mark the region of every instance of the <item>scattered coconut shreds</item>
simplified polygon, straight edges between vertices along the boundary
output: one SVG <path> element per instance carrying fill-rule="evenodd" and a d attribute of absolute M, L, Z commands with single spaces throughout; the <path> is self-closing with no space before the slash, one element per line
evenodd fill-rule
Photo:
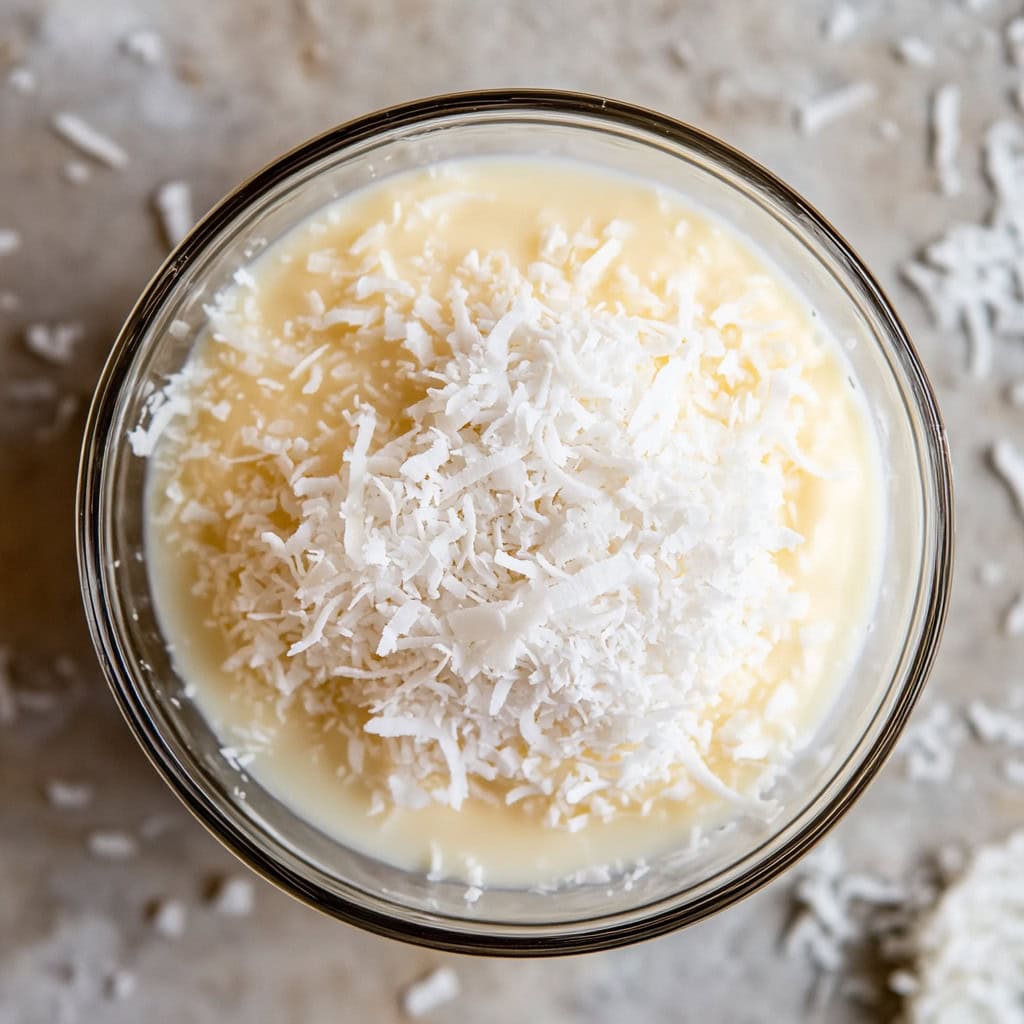
<path fill-rule="evenodd" d="M 250 879 L 235 876 L 218 880 L 210 895 L 210 905 L 213 910 L 225 916 L 237 917 L 246 916 L 252 912 L 254 905 L 254 888 Z"/>
<path fill-rule="evenodd" d="M 64 810 L 74 810 L 81 809 L 89 805 L 93 798 L 93 787 L 85 783 L 76 783 L 55 779 L 46 784 L 45 791 L 47 799 L 52 806 Z"/>
<path fill-rule="evenodd" d="M 1011 440 L 1003 438 L 996 441 L 990 450 L 991 465 L 1009 491 L 1019 516 L 1024 517 L 1024 455 Z"/>
<path fill-rule="evenodd" d="M 138 845 L 134 837 L 122 831 L 110 830 L 102 830 L 91 833 L 87 840 L 87 846 L 90 853 L 99 859 L 112 860 L 127 860 L 132 858 L 137 854 Z"/>
<path fill-rule="evenodd" d="M 947 782 L 953 777 L 957 752 L 966 736 L 966 729 L 962 721 L 947 703 L 934 705 L 927 713 L 912 720 L 900 741 L 898 748 L 904 756 L 908 776 L 912 781 Z"/>
<path fill-rule="evenodd" d="M 150 922 L 155 931 L 161 936 L 168 939 L 177 939 L 183 936 L 186 929 L 187 919 L 187 909 L 182 901 L 174 899 L 166 899 L 158 902 L 152 906 L 150 913 Z"/>
<path fill-rule="evenodd" d="M 907 1024 L 952 1024 L 973 1021 L 1013 1024 L 1024 1019 L 1021 997 L 1024 992 L 1024 833 L 1018 833 L 1002 844 L 982 847 L 975 852 L 962 876 L 946 888 L 933 909 L 924 914 L 912 933 L 915 984 L 911 988 L 903 1010 Z"/>
<path fill-rule="evenodd" d="M 957 85 L 945 84 L 937 89 L 933 95 L 931 103 L 932 160 L 939 189 L 943 195 L 950 197 L 958 195 L 962 190 L 962 179 L 957 163 L 960 140 L 960 89 Z"/>
<path fill-rule="evenodd" d="M 894 47 L 894 52 L 899 59 L 906 64 L 918 67 L 932 67 L 935 63 L 935 52 L 932 46 L 919 37 L 913 36 L 906 36 L 897 41 Z"/>
<path fill-rule="evenodd" d="M 157 32 L 150 29 L 138 29 L 131 32 L 121 40 L 121 49 L 124 54 L 147 66 L 155 66 L 162 61 L 164 54 L 164 46 L 162 36 Z"/>
<path fill-rule="evenodd" d="M 69 160 L 64 164 L 62 173 L 66 181 L 75 185 L 81 185 L 86 183 L 92 178 L 92 172 L 88 164 L 80 160 Z"/>
<path fill-rule="evenodd" d="M 26 346 L 33 354 L 46 361 L 58 365 L 63 365 L 69 363 L 85 333 L 83 325 L 76 322 L 47 324 L 41 323 L 29 325 L 26 329 L 24 337 Z"/>
<path fill-rule="evenodd" d="M 18 66 L 9 71 L 7 77 L 7 83 L 13 91 L 23 95 L 33 94 L 37 88 L 37 82 L 35 74 L 28 68 L 23 66 Z"/>
<path fill-rule="evenodd" d="M 460 987 L 458 976 L 452 968 L 446 966 L 437 968 L 427 975 L 411 984 L 404 990 L 401 1001 L 404 1012 L 410 1017 L 418 1018 L 430 1013 L 445 1003 L 453 1000 L 459 995 Z"/>
<path fill-rule="evenodd" d="M 171 249 L 182 240 L 194 224 L 190 187 L 186 183 L 179 181 L 172 181 L 160 186 L 154 197 L 154 204 L 159 217 L 163 234 L 168 245 Z"/>
<path fill-rule="evenodd" d="M 801 104 L 797 111 L 796 120 L 799 130 L 806 135 L 812 135 L 833 122 L 870 104 L 877 98 L 878 92 L 876 85 L 868 81 L 858 81 Z"/>
<path fill-rule="evenodd" d="M 113 169 L 121 169 L 127 165 L 128 157 L 125 151 L 115 142 L 98 131 L 77 115 L 61 111 L 53 117 L 51 124 L 55 133 L 69 144 L 90 158 Z"/>
<path fill-rule="evenodd" d="M 823 21 L 823 34 L 827 41 L 835 43 L 845 42 L 854 35 L 861 23 L 861 14 L 856 8 L 847 3 L 839 2 Z"/>
<path fill-rule="evenodd" d="M 6 647 L 0 646 L 0 726 L 10 725 L 17 719 L 18 707 L 10 672 L 10 665 L 11 661 L 10 654 Z"/>
<path fill-rule="evenodd" d="M 998 744 L 1018 748 L 1024 748 L 1024 718 L 1004 710 L 993 708 L 979 700 L 974 700 L 967 706 L 966 717 L 978 739 L 985 744 Z"/>
<path fill-rule="evenodd" d="M 942 238 L 929 244 L 918 259 L 901 268 L 905 280 L 923 297 L 936 324 L 944 330 L 964 329 L 969 345 L 969 370 L 974 377 L 985 377 L 991 368 L 994 337 L 1017 338 L 1024 329 L 1024 296 L 1016 280 L 1024 255 L 1024 126 L 1014 122 L 997 122 L 986 135 L 985 164 L 996 198 L 985 224 L 954 224 Z"/>
<path fill-rule="evenodd" d="M 135 975 L 126 969 L 120 968 L 113 971 L 106 979 L 105 988 L 106 995 L 109 1000 L 117 1002 L 129 999 L 135 992 L 137 988 L 137 979 Z"/>
<path fill-rule="evenodd" d="M 20 233 L 12 229 L 8 229 L 0 228 L 0 256 L 15 252 L 21 245 L 21 237 Z"/>
<path fill-rule="evenodd" d="M 933 891 L 922 878 L 913 878 L 907 883 L 896 883 L 874 874 L 846 869 L 841 851 L 832 843 L 821 846 L 803 862 L 796 877 L 794 892 L 796 912 L 781 941 L 786 955 L 807 960 L 817 972 L 816 1002 L 821 1003 L 835 993 L 870 1004 L 877 1002 L 881 994 L 872 979 L 855 976 L 840 978 L 859 951 L 873 946 L 891 951 L 905 931 L 913 909 L 930 901 Z"/>

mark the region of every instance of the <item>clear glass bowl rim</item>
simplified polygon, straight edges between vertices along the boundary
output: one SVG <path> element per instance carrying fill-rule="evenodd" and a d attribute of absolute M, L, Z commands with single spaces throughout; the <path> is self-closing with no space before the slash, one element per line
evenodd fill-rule
<path fill-rule="evenodd" d="M 773 174 L 733 147 L 697 128 L 645 108 L 602 97 L 567 91 L 515 89 L 447 94 L 388 107 L 337 126 L 286 153 L 234 189 L 203 218 L 156 272 L 122 327 L 97 384 L 84 435 L 76 499 L 76 543 L 80 584 L 90 634 L 105 676 L 122 713 L 145 754 L 186 807 L 221 843 L 271 883 L 309 906 L 380 935 L 452 952 L 509 956 L 548 956 L 608 949 L 655 937 L 715 914 L 761 888 L 791 866 L 836 824 L 883 766 L 927 680 L 945 622 L 951 587 L 954 543 L 952 477 L 948 444 L 935 396 L 908 333 L 876 280 L 844 239 L 816 209 Z M 918 614 L 923 624 L 906 679 L 874 741 L 851 752 L 856 768 L 829 802 L 789 824 L 790 838 L 761 856 L 748 855 L 745 869 L 723 885 L 688 900 L 678 893 L 615 920 L 595 919 L 593 927 L 552 922 L 519 927 L 513 922 L 483 922 L 464 929 L 454 919 L 388 912 L 330 892 L 268 852 L 218 812 L 215 800 L 199 789 L 165 744 L 118 651 L 123 640 L 107 610 L 101 560 L 105 499 L 105 464 L 120 391 L 163 304 L 173 295 L 178 276 L 254 202 L 308 166 L 384 132 L 481 113 L 516 116 L 547 112 L 590 124 L 597 121 L 658 136 L 736 174 L 815 234 L 815 242 L 830 253 L 887 329 L 877 340 L 888 347 L 904 374 L 922 430 L 926 463 L 932 475 L 925 489 L 926 513 L 932 513 L 931 583 Z"/>

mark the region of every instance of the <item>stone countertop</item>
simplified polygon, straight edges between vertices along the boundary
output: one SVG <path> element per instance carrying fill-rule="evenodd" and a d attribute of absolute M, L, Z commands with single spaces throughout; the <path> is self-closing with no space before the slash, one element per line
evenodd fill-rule
<path fill-rule="evenodd" d="M 503 5 L 471 0 L 221 0 L 50 0 L 0 0 L 0 228 L 20 232 L 21 248 L 0 257 L 0 643 L 9 656 L 17 715 L 0 715 L 0 1024 L 84 1021 L 213 1024 L 399 1021 L 401 987 L 442 961 L 455 964 L 464 992 L 430 1019 L 552 1022 L 873 1020 L 879 1017 L 850 1000 L 808 1001 L 815 975 L 804 960 L 784 957 L 779 942 L 791 911 L 791 876 L 710 922 L 639 947 L 558 962 L 459 959 L 378 939 L 319 916 L 256 879 L 255 911 L 241 920 L 215 914 L 202 895 L 211 878 L 236 871 L 232 858 L 185 813 L 139 752 L 100 679 L 80 610 L 71 534 L 74 478 L 85 403 L 117 328 L 165 252 L 151 200 L 160 183 L 178 178 L 191 184 L 197 213 L 273 156 L 338 121 L 404 99 L 458 89 L 517 85 L 574 88 L 650 105 L 722 136 L 779 173 L 825 212 L 872 266 L 904 314 L 940 394 L 951 438 L 958 489 L 958 573 L 946 639 L 919 716 L 946 702 L 957 712 L 976 696 L 1000 703 L 1018 682 L 1022 639 L 1004 636 L 1002 618 L 1024 580 L 1023 524 L 983 456 L 996 437 L 1024 438 L 1024 412 L 1005 400 L 1006 384 L 1024 375 L 1024 346 L 999 342 L 994 374 L 982 381 L 967 378 L 963 338 L 936 331 L 898 277 L 899 264 L 956 219 L 978 220 L 991 201 L 978 161 L 983 130 L 994 119 L 1015 116 L 1002 28 L 1016 11 L 998 0 L 863 0 L 846 27 L 834 4 L 525 0 Z M 1003 836 L 1024 818 L 1024 790 L 1001 781 L 999 753 L 966 740 L 950 782 L 911 782 L 899 753 L 835 834 L 850 863 L 896 877 L 944 842 L 974 843 Z M 963 88 L 962 194 L 951 200 L 938 194 L 928 155 L 928 101 L 935 87 L 950 80 Z M 119 142 L 131 159 L 119 172 L 89 162 L 88 181 L 68 181 L 68 162 L 82 159 L 49 128 L 55 112 L 72 111 Z M 793 111 L 800 102 L 862 79 L 878 88 L 870 103 L 808 137 L 796 130 Z M 85 334 L 69 364 L 51 367 L 26 350 L 24 328 L 38 322 L 81 322 Z M 138 837 L 138 856 L 118 863 L 89 856 L 86 838 L 103 827 Z M 57 778 L 90 784 L 96 794 L 88 809 L 56 809 L 43 797 L 46 783 Z M 188 914 L 183 938 L 160 936 L 146 918 L 153 900 L 182 900 Z M 892 46 L 910 33 L 934 46 L 936 65 L 919 69 L 895 58 Z M 158 33 L 164 53 L 154 64 L 126 51 L 125 40 L 140 28 Z M 111 999 L 109 973 L 118 967 L 135 978 L 135 993 Z M 977 570 L 988 561 L 1005 566 L 1005 582 L 985 585 Z M 35 89 L 20 76 L 4 81 L 15 66 L 32 72 Z"/>

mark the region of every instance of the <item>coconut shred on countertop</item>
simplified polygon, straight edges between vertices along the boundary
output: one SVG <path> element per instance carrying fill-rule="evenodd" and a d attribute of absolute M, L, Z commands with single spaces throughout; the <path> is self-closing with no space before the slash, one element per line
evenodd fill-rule
<path fill-rule="evenodd" d="M 215 298 L 186 367 L 150 402 L 146 419 L 129 436 L 137 454 L 149 457 L 147 556 L 156 606 L 176 668 L 198 704 L 253 779 L 338 840 L 399 866 L 480 884 L 533 884 L 605 863 L 628 864 L 684 842 L 696 828 L 771 809 L 771 789 L 849 673 L 873 608 L 884 539 L 878 446 L 846 363 L 800 295 L 738 234 L 653 184 L 566 161 L 476 159 L 393 177 L 339 200 L 273 243 Z"/>

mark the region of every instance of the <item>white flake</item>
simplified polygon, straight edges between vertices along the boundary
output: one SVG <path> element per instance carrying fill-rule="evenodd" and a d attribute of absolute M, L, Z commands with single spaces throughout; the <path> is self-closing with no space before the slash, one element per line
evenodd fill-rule
<path fill-rule="evenodd" d="M 99 830 L 90 834 L 87 840 L 87 845 L 91 854 L 99 859 L 112 860 L 125 860 L 133 858 L 137 853 L 138 845 L 135 839 L 125 832 L 114 830 Z"/>
<path fill-rule="evenodd" d="M 900 60 L 909 65 L 925 68 L 935 65 L 935 53 L 933 47 L 918 36 L 905 36 L 895 44 L 894 51 Z"/>
<path fill-rule="evenodd" d="M 140 28 L 131 32 L 121 40 L 121 48 L 126 55 L 147 66 L 155 66 L 163 61 L 164 51 L 163 40 L 159 33 L 151 29 Z"/>
<path fill-rule="evenodd" d="M 183 181 L 170 181 L 160 186 L 154 195 L 154 204 L 159 217 L 163 234 L 168 246 L 173 248 L 184 238 L 195 222 L 192 207 L 190 186 Z"/>
<path fill-rule="evenodd" d="M 870 81 L 859 81 L 839 88 L 802 104 L 797 110 L 797 126 L 804 135 L 812 135 L 836 121 L 874 102 L 878 94 L 877 87 Z"/>
<path fill-rule="evenodd" d="M 174 940 L 183 936 L 185 932 L 187 923 L 187 911 L 183 902 L 176 899 L 166 899 L 158 902 L 151 908 L 150 921 L 152 926 L 159 935 L 165 938 Z"/>
<path fill-rule="evenodd" d="M 125 151 L 115 142 L 98 131 L 77 115 L 65 112 L 55 114 L 51 122 L 54 132 L 68 143 L 90 158 L 113 169 L 120 169 L 127 165 L 128 157 Z"/>
<path fill-rule="evenodd" d="M 127 1000 L 133 996 L 137 989 L 137 978 L 133 973 L 123 968 L 118 968 L 109 975 L 106 981 L 106 990 L 107 998 L 116 1002 Z"/>
<path fill-rule="evenodd" d="M 8 72 L 7 81 L 10 88 L 19 94 L 28 95 L 37 91 L 37 82 L 35 74 L 28 68 L 24 66 L 18 66 L 13 68 Z"/>
<path fill-rule="evenodd" d="M 250 879 L 237 876 L 231 876 L 218 881 L 211 894 L 210 905 L 216 912 L 226 916 L 237 917 L 249 915 L 253 909 L 255 898 L 253 883 Z"/>
<path fill-rule="evenodd" d="M 1014 637 L 1024 635 L 1024 594 L 1018 594 L 1012 605 L 1007 610 L 1004 619 L 1003 628 L 1006 635 Z"/>
<path fill-rule="evenodd" d="M 937 89 L 933 95 L 931 106 L 932 161 L 940 191 L 946 196 L 956 196 L 962 191 L 962 178 L 957 164 L 960 139 L 960 89 L 957 85 L 947 84 Z"/>
<path fill-rule="evenodd" d="M 81 809 L 92 803 L 93 793 L 93 787 L 85 783 L 66 782 L 57 778 L 47 783 L 45 789 L 47 798 L 50 804 L 58 809 L 71 810 Z"/>
<path fill-rule="evenodd" d="M 823 23 L 823 33 L 827 41 L 835 43 L 845 42 L 854 35 L 861 22 L 861 14 L 855 7 L 848 3 L 838 1 Z"/>
<path fill-rule="evenodd" d="M 1009 491 L 1019 515 L 1024 516 L 1024 455 L 1012 441 L 1004 438 L 995 442 L 991 449 L 991 464 L 996 473 L 1001 479 Z"/>
<path fill-rule="evenodd" d="M 1021 1019 L 1021 994 L 1024 990 L 1024 834 L 1018 833 L 1002 844 L 982 847 L 974 853 L 966 870 L 945 891 L 934 908 L 918 923 L 913 935 L 915 985 L 909 986 L 903 1019 L 909 1024 L 939 1024 L 967 1021 L 1015 1022 Z"/>
<path fill-rule="evenodd" d="M 6 255 L 14 252 L 20 248 L 21 244 L 21 238 L 20 233 L 12 229 L 0 228 L 0 256 Z"/>
<path fill-rule="evenodd" d="M 402 994 L 402 1007 L 407 1016 L 415 1018 L 422 1017 L 457 997 L 461 991 L 458 976 L 452 968 L 446 966 L 437 968 L 424 977 L 408 986 Z"/>
<path fill-rule="evenodd" d="M 75 322 L 46 324 L 42 323 L 32 324 L 27 327 L 24 335 L 26 347 L 35 355 L 48 362 L 59 365 L 67 364 L 73 357 L 77 347 L 84 337 L 85 332 L 82 324 Z"/>

